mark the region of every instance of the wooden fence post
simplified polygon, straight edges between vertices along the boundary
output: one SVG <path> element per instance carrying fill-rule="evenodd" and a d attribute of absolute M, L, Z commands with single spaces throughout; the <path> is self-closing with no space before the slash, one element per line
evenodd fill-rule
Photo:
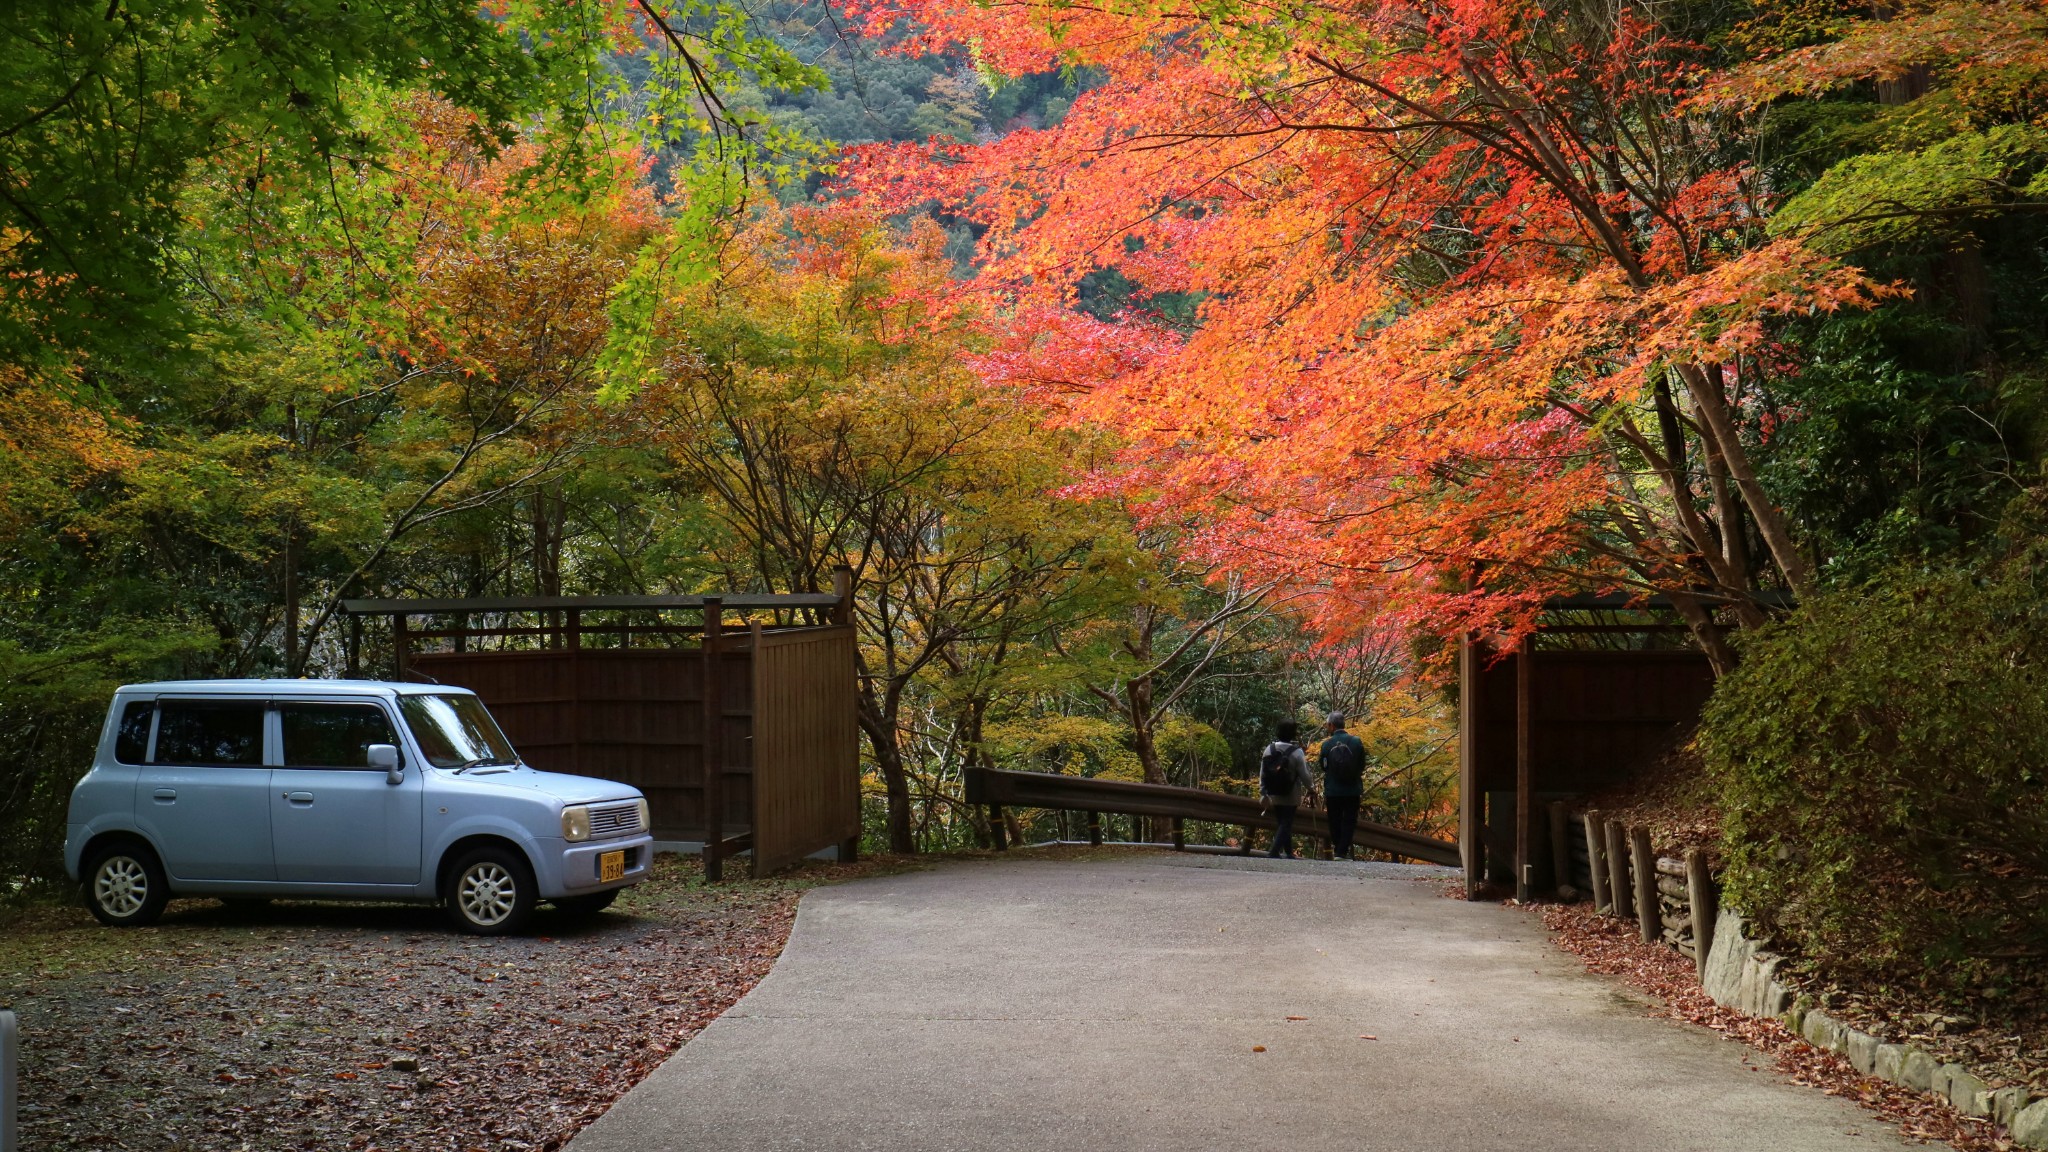
<path fill-rule="evenodd" d="M 1176 816 L 1171 819 L 1172 844 L 1175 851 L 1185 851 L 1185 835 L 1183 818 Z"/>
<path fill-rule="evenodd" d="M 1561 898 L 1568 892 L 1576 893 L 1571 866 L 1571 852 L 1568 837 L 1568 816 L 1565 803 L 1561 801 L 1551 801 L 1548 806 L 1550 842 L 1553 867 L 1553 888 Z"/>
<path fill-rule="evenodd" d="M 1661 907 L 1656 886 L 1656 861 L 1648 827 L 1636 826 L 1630 830 L 1630 843 L 1635 885 L 1635 901 L 1640 934 L 1643 943 L 1656 943 L 1661 937 Z"/>
<path fill-rule="evenodd" d="M 1718 911 L 1718 899 L 1709 871 L 1705 852 L 1698 848 L 1690 848 L 1686 854 L 1686 865 L 1688 896 L 1690 903 L 1696 955 L 1696 970 L 1703 979 L 1713 938 Z"/>
<path fill-rule="evenodd" d="M 1603 832 L 1607 858 L 1611 914 L 1617 917 L 1626 918 L 1633 914 L 1630 886 L 1628 851 L 1625 841 L 1625 827 L 1618 821 L 1604 821 Z"/>
<path fill-rule="evenodd" d="M 843 625 L 852 624 L 852 572 L 850 566 L 842 565 L 834 570 L 832 580 L 832 591 L 838 602 L 834 607 L 832 613 L 833 623 Z"/>
<path fill-rule="evenodd" d="M 1597 810 L 1588 810 L 1583 817 L 1583 827 L 1586 840 L 1595 914 L 1608 915 L 1612 910 L 1604 836 L 1604 819 Z"/>
<path fill-rule="evenodd" d="M 710 882 L 722 881 L 723 846 L 723 719 L 720 658 L 722 633 L 722 598 L 706 597 L 703 602 L 702 671 L 703 689 L 702 758 L 705 836 L 703 863 L 705 879 Z"/>
<path fill-rule="evenodd" d="M 1087 830 L 1090 846 L 1100 846 L 1102 842 L 1101 812 L 1092 810 L 1087 813 Z"/>
<path fill-rule="evenodd" d="M 1527 903 L 1532 897 L 1534 816 L 1533 811 L 1533 669 L 1535 648 L 1534 633 L 1523 638 L 1516 655 L 1516 781 L 1515 830 L 1513 852 L 1513 888 L 1517 902 Z"/>
<path fill-rule="evenodd" d="M 1003 809 L 1002 805 L 988 805 L 988 817 L 993 847 L 998 851 L 1007 851 L 1009 847 Z"/>

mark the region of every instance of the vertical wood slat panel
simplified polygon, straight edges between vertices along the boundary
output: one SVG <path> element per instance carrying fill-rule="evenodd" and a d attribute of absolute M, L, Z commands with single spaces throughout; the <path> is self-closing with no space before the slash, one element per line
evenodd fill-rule
<path fill-rule="evenodd" d="M 772 632 L 754 631 L 752 681 L 754 831 L 753 874 L 763 876 L 824 848 L 859 835 L 859 751 L 855 709 L 855 635 L 851 626 L 836 625 Z"/>
<path fill-rule="evenodd" d="M 612 780 L 638 788 L 648 797 L 655 836 L 663 840 L 700 840 L 705 825 L 704 790 L 698 751 L 703 742 L 702 659 L 698 649 L 580 649 L 510 652 L 415 654 L 408 663 L 420 679 L 472 689 L 484 701 L 521 754 L 536 768 Z M 720 663 L 726 686 L 724 776 L 727 782 L 726 832 L 729 836 L 751 824 L 747 729 L 751 720 L 751 693 L 734 685 L 751 681 L 750 654 L 728 651 Z"/>

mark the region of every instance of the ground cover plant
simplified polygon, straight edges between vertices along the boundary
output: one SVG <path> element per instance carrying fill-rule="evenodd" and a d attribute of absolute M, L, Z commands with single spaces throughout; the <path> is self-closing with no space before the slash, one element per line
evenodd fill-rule
<path fill-rule="evenodd" d="M 582 922 L 542 912 L 531 935 L 483 940 L 451 932 L 439 908 L 291 903 L 236 910 L 210 900 L 177 900 L 155 928 L 117 931 L 100 928 L 80 907 L 41 905 L 0 933 L 0 1006 L 18 1012 L 25 1042 L 21 1088 L 23 1146 L 49 1152 L 89 1149 L 545 1150 L 560 1146 L 766 975 L 787 939 L 799 895 L 809 886 L 886 869 L 891 864 L 811 865 L 770 880 L 704 885 L 696 859 L 662 855 L 651 880 L 626 891 L 610 912 Z"/>

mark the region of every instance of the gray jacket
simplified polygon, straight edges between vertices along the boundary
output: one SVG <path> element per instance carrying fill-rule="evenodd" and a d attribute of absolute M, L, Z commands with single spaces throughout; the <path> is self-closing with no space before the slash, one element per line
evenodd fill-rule
<path fill-rule="evenodd" d="M 1288 762 L 1293 771 L 1294 786 L 1284 793 L 1265 793 L 1262 778 L 1261 787 L 1262 795 L 1270 805 L 1299 805 L 1305 793 L 1314 786 L 1304 751 L 1300 746 L 1276 740 L 1261 751 L 1261 765 L 1267 753 L 1283 750 L 1288 751 Z"/>

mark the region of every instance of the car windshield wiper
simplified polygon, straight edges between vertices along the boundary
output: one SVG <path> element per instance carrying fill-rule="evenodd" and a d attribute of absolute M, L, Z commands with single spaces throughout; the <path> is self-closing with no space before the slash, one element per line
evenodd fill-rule
<path fill-rule="evenodd" d="M 454 773 L 459 774 L 472 768 L 491 767 L 516 767 L 520 762 L 515 758 L 510 759 L 499 757 L 486 757 L 470 760 L 453 769 Z"/>

